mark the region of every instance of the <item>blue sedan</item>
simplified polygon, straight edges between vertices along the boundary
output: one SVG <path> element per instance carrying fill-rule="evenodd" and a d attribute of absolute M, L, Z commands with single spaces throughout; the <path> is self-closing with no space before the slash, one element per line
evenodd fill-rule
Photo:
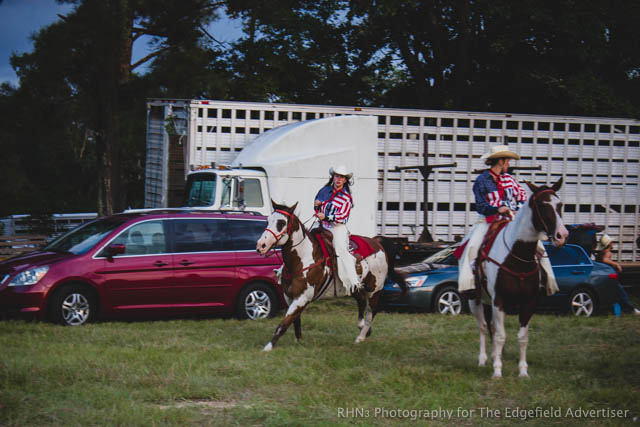
<path fill-rule="evenodd" d="M 600 311 L 609 310 L 621 296 L 618 275 L 609 265 L 593 261 L 579 245 L 566 244 L 562 249 L 545 244 L 558 284 L 559 292 L 550 297 L 542 292 L 538 304 L 538 310 L 569 311 L 578 316 L 591 316 Z M 448 247 L 427 258 L 422 262 L 399 268 L 407 275 L 408 293 L 404 296 L 400 296 L 400 290 L 397 284 L 387 281 L 383 290 L 382 298 L 383 306 L 387 308 L 406 308 L 455 315 L 467 310 L 467 304 L 457 291 L 458 268 L 457 260 L 453 254 L 455 247 Z"/>

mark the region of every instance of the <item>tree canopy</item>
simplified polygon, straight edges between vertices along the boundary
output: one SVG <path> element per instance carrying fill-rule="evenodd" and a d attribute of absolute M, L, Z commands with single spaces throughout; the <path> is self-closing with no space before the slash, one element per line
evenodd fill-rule
<path fill-rule="evenodd" d="M 0 89 L 0 148 L 5 155 L 0 158 L 0 214 L 78 211 L 114 212 L 142 204 L 145 140 L 145 99 L 155 97 L 401 107 L 475 111 L 637 117 L 640 100 L 640 26 L 640 3 L 628 0 L 613 3 L 602 0 L 525 0 L 518 2 L 503 0 L 351 0 L 279 0 L 267 3 L 244 0 L 57 0 L 74 6 L 71 13 L 33 35 L 33 52 L 12 55 L 11 61 L 20 81 L 16 87 L 4 82 Z M 231 43 L 217 42 L 209 30 L 223 13 L 242 22 L 242 37 Z M 145 39 L 150 53 L 136 62 L 132 59 L 133 44 Z"/>

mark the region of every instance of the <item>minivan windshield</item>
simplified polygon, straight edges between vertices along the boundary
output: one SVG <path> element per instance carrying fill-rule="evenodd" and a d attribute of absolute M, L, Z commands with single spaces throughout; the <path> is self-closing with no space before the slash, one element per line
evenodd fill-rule
<path fill-rule="evenodd" d="M 59 237 L 42 249 L 43 251 L 62 252 L 72 253 L 76 255 L 80 255 L 85 253 L 91 249 L 106 236 L 121 225 L 127 221 L 130 217 L 105 217 L 82 225 Z"/>
<path fill-rule="evenodd" d="M 185 199 L 182 205 L 188 207 L 209 206 L 213 204 L 215 200 L 216 184 L 216 175 L 213 173 L 196 173 L 188 176 L 186 186 Z"/>

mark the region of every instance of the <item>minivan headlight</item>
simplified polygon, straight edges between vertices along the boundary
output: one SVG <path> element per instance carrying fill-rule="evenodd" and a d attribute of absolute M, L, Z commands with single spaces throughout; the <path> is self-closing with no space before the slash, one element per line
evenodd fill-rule
<path fill-rule="evenodd" d="M 49 266 L 43 266 L 24 271 L 20 273 L 16 276 L 11 281 L 8 286 L 22 286 L 33 285 L 39 282 L 49 270 Z"/>

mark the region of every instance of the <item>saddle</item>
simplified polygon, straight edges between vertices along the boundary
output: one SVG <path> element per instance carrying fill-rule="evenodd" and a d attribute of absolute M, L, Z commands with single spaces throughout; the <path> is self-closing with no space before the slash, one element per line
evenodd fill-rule
<path fill-rule="evenodd" d="M 336 276 L 337 256 L 333 244 L 333 235 L 330 230 L 328 230 L 322 227 L 318 227 L 310 231 L 311 236 L 317 240 L 321 249 L 327 266 L 330 268 L 332 276 Z M 350 251 L 356 259 L 356 271 L 361 275 L 362 269 L 360 264 L 362 260 L 366 258 L 374 252 L 374 248 L 370 245 L 364 237 L 357 235 L 350 235 L 349 248 Z"/>

